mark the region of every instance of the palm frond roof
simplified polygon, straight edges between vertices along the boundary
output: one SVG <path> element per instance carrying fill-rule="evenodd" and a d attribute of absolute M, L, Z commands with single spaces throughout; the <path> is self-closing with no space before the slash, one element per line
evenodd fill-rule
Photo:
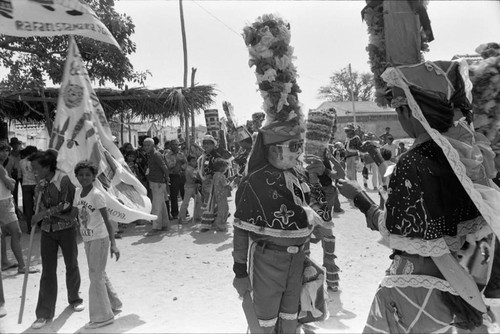
<path fill-rule="evenodd" d="M 131 88 L 123 90 L 104 88 L 94 88 L 108 119 L 117 113 L 130 110 L 134 116 L 138 116 L 144 119 L 167 119 L 180 116 L 182 110 L 196 111 L 209 108 L 214 102 L 216 95 L 214 85 L 197 85 L 189 88 L 176 87 L 155 89 L 150 89 L 143 87 Z M 46 88 L 42 90 L 30 90 L 16 91 L 5 89 L 0 89 L 0 119 L 14 119 L 22 121 L 45 121 L 44 101 L 52 119 L 56 110 L 59 92 L 59 88 Z"/>

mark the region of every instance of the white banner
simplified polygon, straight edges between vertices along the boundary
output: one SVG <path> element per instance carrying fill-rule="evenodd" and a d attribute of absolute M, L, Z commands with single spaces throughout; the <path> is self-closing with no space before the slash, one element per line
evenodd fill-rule
<path fill-rule="evenodd" d="M 62 82 L 59 95 L 56 115 L 51 137 L 49 147 L 58 151 L 58 168 L 65 172 L 76 186 L 80 186 L 74 173 L 74 167 L 79 161 L 90 160 L 98 165 L 99 171 L 95 186 L 104 191 L 106 198 L 110 219 L 120 223 L 129 223 L 138 219 L 153 220 L 156 216 L 149 214 L 151 210 L 151 203 L 146 194 L 146 189 L 136 177 L 129 170 L 120 151 L 113 142 L 110 128 L 101 105 L 94 91 L 91 86 L 89 77 L 74 39 L 71 38 Z"/>
<path fill-rule="evenodd" d="M 99 19 L 90 7 L 76 0 L 0 0 L 0 33 L 7 35 L 20 37 L 39 36 L 73 35 L 77 34 L 104 42 L 112 44 L 120 48 L 117 42 L 108 29 Z"/>

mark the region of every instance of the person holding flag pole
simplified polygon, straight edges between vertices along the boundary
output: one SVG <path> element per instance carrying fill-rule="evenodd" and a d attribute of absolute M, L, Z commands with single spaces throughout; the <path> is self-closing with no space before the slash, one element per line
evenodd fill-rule
<path fill-rule="evenodd" d="M 58 103 L 55 122 L 49 146 L 52 150 L 45 152 L 39 158 L 43 165 L 38 166 L 47 188 L 41 189 L 54 197 L 42 196 L 46 204 L 57 204 L 41 210 L 33 220 L 33 224 L 43 219 L 42 229 L 49 229 L 41 234 L 58 232 L 67 234 L 76 233 L 73 223 L 57 216 L 65 211 L 74 191 L 74 186 L 79 184 L 73 172 L 76 162 L 86 158 L 97 164 L 99 171 L 96 187 L 104 191 L 109 215 L 115 222 L 128 223 L 138 219 L 151 220 L 157 217 L 151 213 L 151 203 L 146 194 L 146 189 L 127 169 L 122 155 L 112 142 L 110 129 L 99 101 L 91 86 L 89 77 L 74 39 L 70 37 L 70 43 Z M 121 50 L 120 46 L 107 28 L 89 6 L 77 0 L 67 0 L 63 2 L 42 2 L 25 0 L 9 1 L 10 6 L 0 8 L 1 13 L 5 18 L 0 21 L 0 33 L 7 35 L 20 37 L 70 35 L 80 35 L 114 45 Z M 68 298 L 75 311 L 81 311 L 84 307 L 78 293 L 80 279 L 77 261 L 68 261 L 69 268 L 67 276 Z M 56 280 L 43 280 L 44 273 L 41 280 L 53 282 L 49 286 L 56 289 L 47 296 L 41 296 L 39 301 L 40 311 L 32 328 L 42 328 L 53 315 L 57 285 L 53 284 Z M 77 248 L 71 237 L 52 240 L 55 247 L 64 247 L 63 256 L 76 259 Z M 42 262 L 46 276 L 51 273 L 49 255 L 44 255 L 48 249 L 42 245 Z M 49 27 L 57 25 L 66 29 L 30 29 L 33 24 Z M 53 225 L 64 229 L 55 231 Z M 45 290 L 42 286 L 39 293 L 44 294 Z M 23 307 L 18 318 L 22 320 Z M 25 292 L 21 303 L 24 304 Z"/>

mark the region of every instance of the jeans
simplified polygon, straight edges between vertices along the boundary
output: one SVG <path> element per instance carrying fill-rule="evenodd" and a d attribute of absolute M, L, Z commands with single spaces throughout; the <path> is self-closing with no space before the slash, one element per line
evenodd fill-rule
<path fill-rule="evenodd" d="M 84 242 L 84 248 L 86 253 L 88 265 L 90 282 L 89 293 L 89 313 L 91 322 L 101 322 L 106 321 L 114 317 L 113 311 L 121 308 L 122 304 L 107 277 L 105 270 L 109 251 L 110 243 L 108 236 L 94 240 Z"/>
<path fill-rule="evenodd" d="M 34 199 L 35 193 L 35 185 L 23 185 L 22 188 L 22 196 L 23 208 L 23 212 L 26 218 L 27 230 L 30 235 L 31 232 L 31 220 L 34 213 L 34 207 L 35 203 Z"/>
<path fill-rule="evenodd" d="M 166 200 L 166 196 L 167 192 L 165 183 L 158 183 L 149 181 L 149 183 L 152 193 L 152 214 L 157 215 L 157 219 L 153 221 L 153 229 L 160 230 L 164 227 L 169 228 L 170 223 L 166 206 L 165 202 Z"/>
<path fill-rule="evenodd" d="M 54 232 L 41 231 L 41 239 L 40 243 L 41 249 L 42 271 L 40 282 L 40 287 L 36 312 L 37 318 L 52 319 L 54 315 L 58 289 L 57 278 L 58 249 L 61 248 L 66 268 L 66 284 L 68 300 L 69 304 L 82 303 L 79 293 L 80 285 L 81 281 L 77 258 L 78 252 L 76 237 L 76 227 L 70 228 Z"/>
<path fill-rule="evenodd" d="M 170 213 L 172 217 L 177 217 L 179 214 L 178 197 L 181 190 L 182 184 L 182 180 L 180 175 L 178 174 L 171 174 L 169 175 L 170 181 L 170 200 L 171 204 Z"/>
<path fill-rule="evenodd" d="M 195 200 L 194 205 L 193 222 L 201 218 L 201 196 L 197 190 L 197 185 L 191 186 L 185 186 L 185 194 L 180 208 L 179 219 L 181 220 L 186 218 L 186 214 L 189 203 L 191 198 Z"/>

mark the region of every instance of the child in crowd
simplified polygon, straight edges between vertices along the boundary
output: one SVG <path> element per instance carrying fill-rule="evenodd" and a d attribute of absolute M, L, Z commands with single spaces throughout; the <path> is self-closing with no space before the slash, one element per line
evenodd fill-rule
<path fill-rule="evenodd" d="M 98 328 L 110 324 L 114 321 L 114 313 L 121 309 L 122 304 L 108 279 L 105 271 L 108 253 L 108 248 L 112 258 L 114 253 L 117 261 L 121 254 L 116 246 L 113 228 L 108 216 L 105 197 L 103 193 L 93 185 L 98 172 L 97 167 L 89 161 L 82 161 L 77 164 L 74 170 L 81 187 L 76 190 L 73 205 L 72 216 L 78 215 L 81 235 L 83 239 L 89 270 L 90 285 L 89 290 L 89 308 L 90 322 L 84 326 L 88 329 Z"/>
<path fill-rule="evenodd" d="M 379 189 L 380 203 L 379 207 L 384 208 L 385 206 L 385 202 L 387 198 L 388 194 L 387 193 L 390 177 L 391 172 L 389 172 L 389 175 L 385 177 L 384 175 L 381 175 L 382 179 L 381 185 Z M 392 167 L 390 167 L 396 164 L 391 160 L 392 158 L 392 153 L 389 149 L 383 148 L 381 148 L 380 151 L 382 157 L 387 164 L 386 172 L 386 176 L 387 174 L 387 170 L 392 169 Z"/>
<path fill-rule="evenodd" d="M 197 167 L 197 158 L 193 156 L 190 156 L 187 158 L 188 164 L 185 171 L 185 182 L 184 187 L 185 191 L 183 200 L 180 208 L 179 217 L 179 221 L 183 223 L 187 223 L 186 217 L 187 209 L 191 198 L 195 199 L 194 205 L 193 222 L 197 222 L 201 221 L 201 195 L 199 189 L 201 184 L 197 181 L 197 177 L 198 173 L 196 169 Z"/>
<path fill-rule="evenodd" d="M 131 149 L 133 150 L 129 150 L 126 152 L 124 157 L 127 164 L 130 169 L 130 170 L 138 179 L 140 176 L 140 172 L 139 167 L 136 161 L 137 157 L 137 154 L 136 150 Z"/>
<path fill-rule="evenodd" d="M 0 141 L 0 224 L 3 234 L 0 234 L 2 239 L 1 252 L 2 270 L 18 267 L 18 273 L 25 273 L 26 269 L 21 246 L 21 233 L 15 209 L 14 199 L 12 193 L 15 187 L 16 181 L 8 175 L 7 169 L 2 166 L 9 156 L 10 148 L 9 144 L 4 141 Z M 7 255 L 7 251 L 5 241 L 5 234 L 7 231 L 11 237 L 11 248 L 17 261 L 17 264 L 8 262 Z M 35 273 L 40 271 L 32 267 L 28 268 L 29 273 Z"/>
<path fill-rule="evenodd" d="M 35 189 L 37 182 L 32 167 L 31 161 L 28 160 L 38 151 L 36 147 L 29 145 L 24 149 L 20 151 L 21 159 L 19 163 L 20 167 L 21 176 L 22 192 L 23 212 L 26 220 L 27 230 L 28 234 L 31 234 L 31 223 L 32 217 L 34 213 L 35 207 Z"/>
<path fill-rule="evenodd" d="M 229 212 L 228 199 L 227 199 L 231 194 L 231 188 L 225 175 L 226 172 L 229 166 L 228 162 L 224 160 L 216 160 L 213 165 L 214 173 L 213 182 L 214 192 L 213 194 L 217 209 L 217 214 L 214 222 L 214 226 L 217 231 L 222 232 L 228 232 L 227 224 L 227 220 Z"/>

